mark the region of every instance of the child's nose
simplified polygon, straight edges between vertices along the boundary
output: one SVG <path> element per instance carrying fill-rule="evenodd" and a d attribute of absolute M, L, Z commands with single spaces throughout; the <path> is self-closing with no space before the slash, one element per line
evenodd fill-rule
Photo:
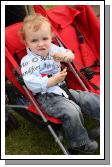
<path fill-rule="evenodd" d="M 42 46 L 43 45 L 43 41 L 39 41 L 38 44 L 38 46 Z"/>

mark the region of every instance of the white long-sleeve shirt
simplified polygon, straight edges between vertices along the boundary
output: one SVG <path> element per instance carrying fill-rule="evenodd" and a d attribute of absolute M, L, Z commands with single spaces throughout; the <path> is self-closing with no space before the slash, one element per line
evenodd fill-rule
<path fill-rule="evenodd" d="M 27 49 L 27 52 L 28 54 L 22 58 L 21 63 L 21 70 L 23 78 L 24 81 L 29 90 L 30 90 L 35 94 L 39 92 L 44 93 L 53 93 L 61 95 L 63 94 L 65 97 L 69 97 L 68 96 L 64 90 L 60 88 L 58 84 L 54 86 L 50 87 L 46 86 L 48 85 L 48 76 L 46 75 L 54 75 L 60 71 L 61 70 L 61 66 L 60 62 L 56 62 L 51 55 L 52 54 L 58 52 L 65 52 L 68 50 L 62 47 L 58 47 L 57 45 L 51 44 L 51 45 L 48 56 L 46 57 L 42 57 L 31 52 L 30 49 Z"/>

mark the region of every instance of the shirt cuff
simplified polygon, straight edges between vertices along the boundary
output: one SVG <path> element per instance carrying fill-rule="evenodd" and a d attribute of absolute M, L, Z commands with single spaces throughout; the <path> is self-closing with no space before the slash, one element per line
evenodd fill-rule
<path fill-rule="evenodd" d="M 47 88 L 48 82 L 48 78 L 49 77 L 46 76 L 42 77 L 42 86 L 41 84 L 42 88 L 41 86 L 43 93 L 46 93 L 48 86 Z"/>

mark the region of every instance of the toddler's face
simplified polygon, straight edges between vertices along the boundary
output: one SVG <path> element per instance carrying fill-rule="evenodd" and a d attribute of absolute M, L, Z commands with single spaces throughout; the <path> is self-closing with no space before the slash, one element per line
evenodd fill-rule
<path fill-rule="evenodd" d="M 33 53 L 37 54 L 41 56 L 47 56 L 48 54 L 51 43 L 52 37 L 50 27 L 48 25 L 42 24 L 40 28 L 38 29 L 40 30 L 34 31 L 30 30 L 32 29 L 27 29 L 25 33 L 26 39 L 26 43 L 27 47 L 29 47 Z"/>

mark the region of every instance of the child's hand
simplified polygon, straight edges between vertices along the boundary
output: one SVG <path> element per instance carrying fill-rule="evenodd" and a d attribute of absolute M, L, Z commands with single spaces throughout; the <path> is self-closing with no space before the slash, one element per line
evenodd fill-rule
<path fill-rule="evenodd" d="M 54 60 L 58 62 L 60 62 L 64 60 L 64 55 L 61 53 L 55 53 L 52 55 Z"/>
<path fill-rule="evenodd" d="M 55 53 L 52 55 L 54 60 L 58 62 L 72 62 L 74 59 L 74 54 L 69 50 L 65 53 Z"/>
<path fill-rule="evenodd" d="M 53 76 L 48 79 L 48 87 L 51 87 L 63 81 L 64 81 L 65 78 L 67 74 L 66 68 L 64 69 L 60 72 L 59 72 Z"/>
<path fill-rule="evenodd" d="M 66 68 L 64 69 L 60 72 L 55 75 L 54 76 L 56 80 L 57 83 L 59 83 L 63 81 L 64 81 L 65 78 L 67 74 Z"/>

